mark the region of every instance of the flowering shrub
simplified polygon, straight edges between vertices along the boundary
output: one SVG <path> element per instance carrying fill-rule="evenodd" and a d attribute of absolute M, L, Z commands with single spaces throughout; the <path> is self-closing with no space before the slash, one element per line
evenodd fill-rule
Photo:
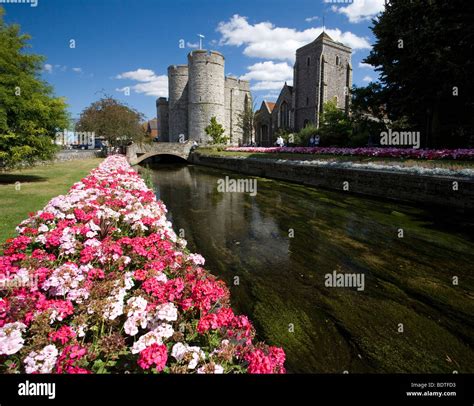
<path fill-rule="evenodd" d="M 437 159 L 468 160 L 474 159 L 474 149 L 447 149 L 433 150 L 427 149 L 393 148 L 370 147 L 356 148 L 324 147 L 227 147 L 225 151 L 260 153 L 285 153 L 308 154 L 326 154 L 340 156 L 361 156 L 374 157 L 401 158 L 424 159 L 432 160 Z"/>
<path fill-rule="evenodd" d="M 284 373 L 285 354 L 282 349 L 254 341 L 255 331 L 247 317 L 235 315 L 230 307 L 228 288 L 203 268 L 204 257 L 186 251 L 186 241 L 177 237 L 166 217 L 166 208 L 121 155 L 108 158 L 87 177 L 73 186 L 67 195 L 53 198 L 43 210 L 31 215 L 17 227 L 18 236 L 5 242 L 4 256 L 0 257 L 0 277 L 4 288 L 0 302 L 0 370 L 5 373 L 118 373 L 122 372 L 211 373 Z"/>

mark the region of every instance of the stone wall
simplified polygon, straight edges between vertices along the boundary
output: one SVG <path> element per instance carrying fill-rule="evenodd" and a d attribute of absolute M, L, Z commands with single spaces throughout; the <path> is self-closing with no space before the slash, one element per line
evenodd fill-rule
<path fill-rule="evenodd" d="M 349 193 L 353 193 L 362 195 L 430 206 L 443 206 L 461 209 L 474 209 L 474 180 L 462 177 L 432 176 L 409 174 L 390 171 L 329 167 L 321 167 L 291 162 L 279 162 L 268 159 L 249 159 L 234 157 L 221 157 L 202 155 L 198 152 L 193 152 L 190 157 L 191 163 L 227 170 L 239 172 L 243 174 L 277 179 Z M 453 182 L 458 182 L 458 191 L 453 191 Z M 349 187 L 349 191 L 344 191 L 345 184 Z"/>
<path fill-rule="evenodd" d="M 157 125 L 159 141 L 164 142 L 169 142 L 169 103 L 165 97 L 160 97 L 157 101 L 156 106 L 157 104 Z"/>
<path fill-rule="evenodd" d="M 225 77 L 225 122 L 224 126 L 226 130 L 225 135 L 229 137 L 229 144 L 234 145 L 240 145 L 243 141 L 243 134 L 242 130 L 239 126 L 240 116 L 243 112 L 247 102 L 250 107 L 252 107 L 252 99 L 250 91 L 250 83 L 247 81 L 236 79 L 237 78 Z"/>
<path fill-rule="evenodd" d="M 188 65 L 173 65 L 168 67 L 169 93 L 169 100 L 168 104 L 169 116 L 169 142 L 178 142 L 180 134 L 184 135 L 184 139 L 188 139 L 188 120 L 187 116 L 189 87 L 188 82 Z"/>
<path fill-rule="evenodd" d="M 333 42 L 324 40 L 323 43 L 324 69 L 324 76 L 323 80 L 324 86 L 324 97 L 322 101 L 320 99 L 319 103 L 337 99 L 337 107 L 343 110 L 347 111 L 348 105 L 348 89 L 351 89 L 352 85 L 351 52 L 350 48 L 344 46 Z"/>
<path fill-rule="evenodd" d="M 94 158 L 103 157 L 101 150 L 62 150 L 57 153 L 54 160 L 57 161 L 62 161 L 77 160 Z"/>

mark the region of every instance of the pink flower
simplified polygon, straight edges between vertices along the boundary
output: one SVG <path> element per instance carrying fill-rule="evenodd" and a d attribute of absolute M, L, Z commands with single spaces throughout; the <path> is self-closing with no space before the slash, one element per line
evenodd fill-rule
<path fill-rule="evenodd" d="M 167 349 L 165 345 L 161 345 L 154 343 L 140 352 L 139 358 L 137 362 L 140 367 L 145 370 L 149 369 L 150 367 L 155 366 L 157 371 L 162 371 L 165 367 L 167 360 Z"/>
<path fill-rule="evenodd" d="M 49 333 L 49 338 L 54 342 L 58 341 L 59 342 L 63 345 L 69 341 L 76 336 L 76 333 L 68 326 L 62 326 L 57 331 Z"/>
<path fill-rule="evenodd" d="M 248 372 L 252 374 L 261 374 L 282 373 L 286 373 L 283 365 L 285 360 L 285 355 L 282 349 L 277 347 L 267 347 L 267 354 L 261 349 L 257 349 L 245 355 L 245 360 L 249 363 L 248 368 Z"/>

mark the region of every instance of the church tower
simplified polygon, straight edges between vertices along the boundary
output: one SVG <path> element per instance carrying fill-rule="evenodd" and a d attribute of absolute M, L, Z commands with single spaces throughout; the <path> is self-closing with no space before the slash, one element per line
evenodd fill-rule
<path fill-rule="evenodd" d="M 296 50 L 296 60 L 294 68 L 294 80 L 295 130 L 299 131 L 310 123 L 319 126 L 319 117 L 323 110 L 324 103 L 330 100 L 334 100 L 338 108 L 348 113 L 350 100 L 350 91 L 352 83 L 351 48 L 333 40 L 327 33 L 323 32 L 312 42 Z"/>

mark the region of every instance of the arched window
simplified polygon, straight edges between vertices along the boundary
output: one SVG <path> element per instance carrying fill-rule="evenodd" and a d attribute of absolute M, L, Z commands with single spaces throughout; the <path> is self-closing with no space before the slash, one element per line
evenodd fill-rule
<path fill-rule="evenodd" d="M 340 62 L 340 57 L 338 56 L 336 56 L 336 65 L 339 66 Z"/>
<path fill-rule="evenodd" d="M 310 66 L 310 57 L 307 57 L 307 66 Z"/>
<path fill-rule="evenodd" d="M 309 97 L 306 97 L 306 106 L 310 105 L 309 104 Z"/>

